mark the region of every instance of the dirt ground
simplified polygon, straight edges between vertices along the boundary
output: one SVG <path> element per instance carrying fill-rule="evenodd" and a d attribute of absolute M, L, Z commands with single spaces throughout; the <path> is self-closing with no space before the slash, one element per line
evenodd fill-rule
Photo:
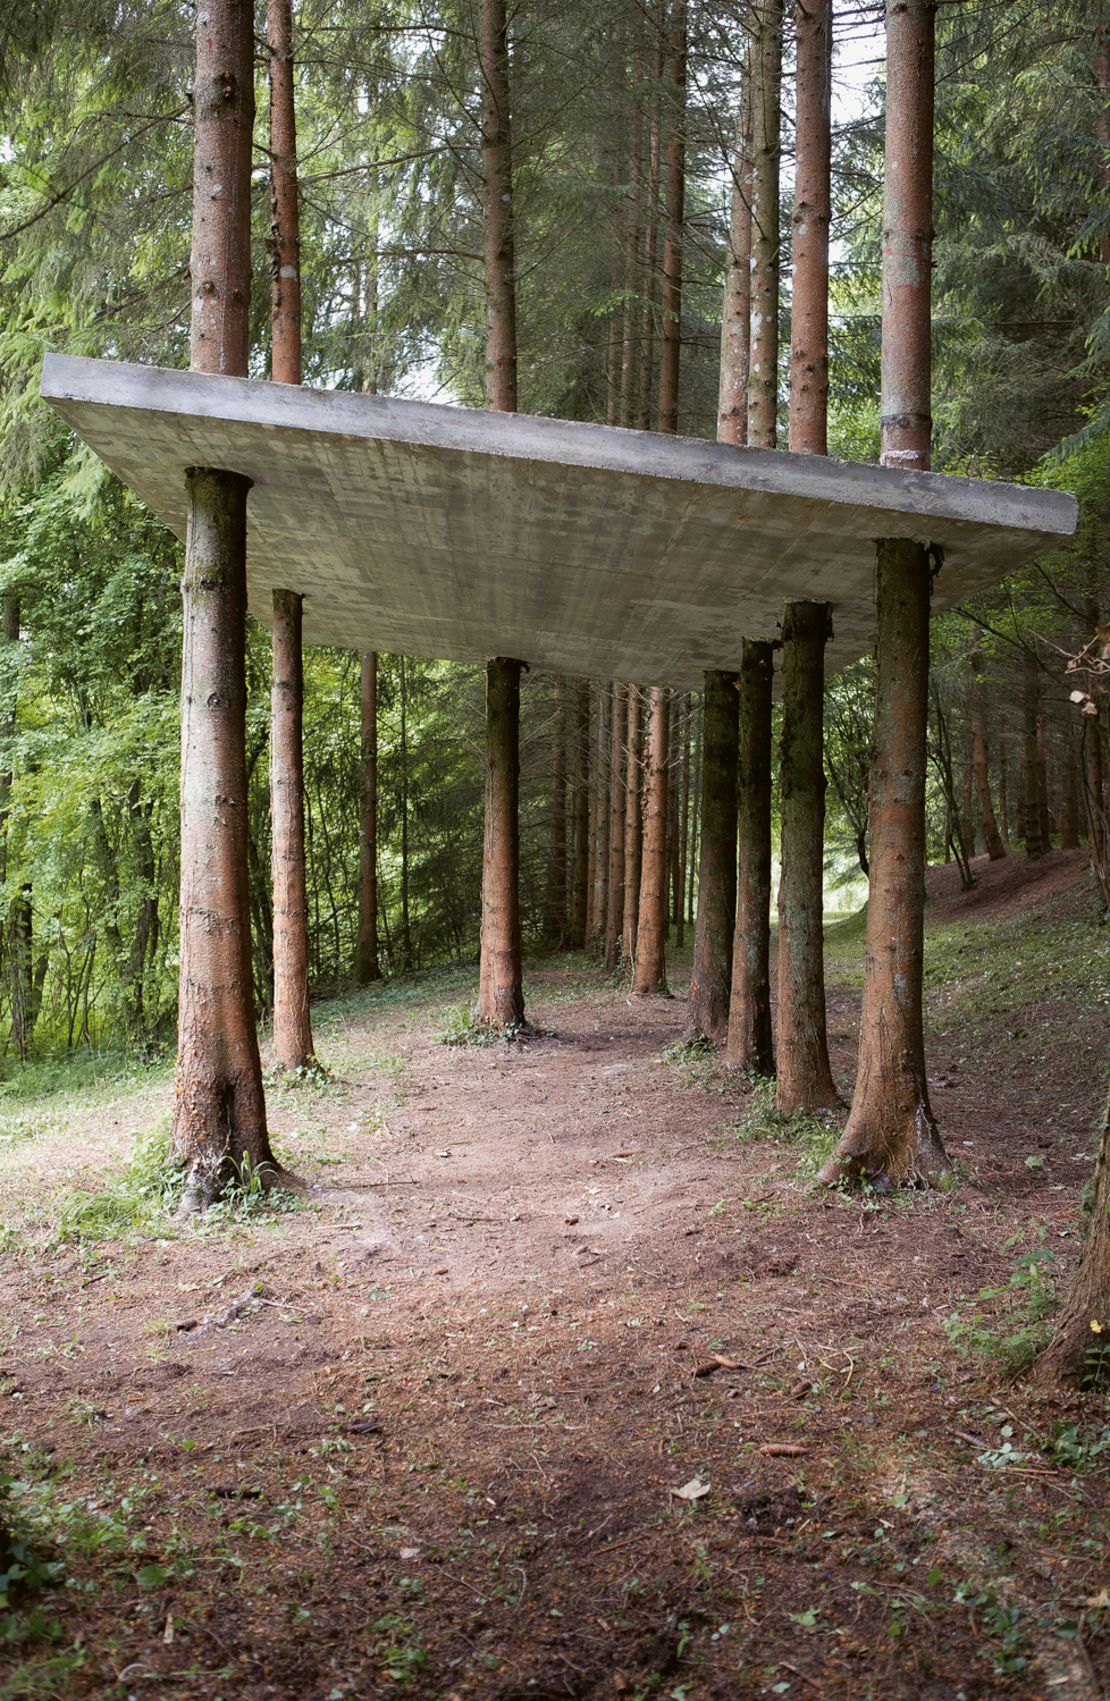
<path fill-rule="evenodd" d="M 1057 854 L 1033 869 L 1012 858 L 961 899 L 951 868 L 933 874 L 929 924 L 944 936 L 928 995 L 935 1106 L 958 1176 L 951 1190 L 881 1199 L 819 1195 L 810 1183 L 827 1131 L 774 1123 L 760 1094 L 706 1057 L 661 1054 L 683 1034 L 685 999 L 634 1001 L 575 958 L 539 963 L 528 976 L 529 1013 L 545 1032 L 525 1045 L 445 1046 L 440 1037 L 466 992 L 418 985 L 318 1010 L 319 1046 L 333 1079 L 270 1090 L 277 1148 L 312 1189 L 301 1208 L 102 1241 L 58 1235 L 59 1195 L 97 1187 L 170 1101 L 165 1077 L 55 1117 L 0 1162 L 0 1215 L 13 1226 L 1 1254 L 0 1429 L 19 1439 L 22 1494 L 49 1524 L 72 1581 L 48 1590 L 28 1640 L 0 1645 L 0 1697 L 471 1698 L 941 1698 L 1016 1696 L 1095 1701 L 1110 1683 L 1109 1415 L 1104 1397 L 1056 1399 L 1030 1389 L 981 1341 L 1021 1331 L 1046 1282 L 1072 1267 L 1105 1062 L 1106 1005 L 1061 971 L 1050 942 L 1070 926 L 1106 967 L 1107 931 L 1093 927 L 1079 859 Z M 830 1032 L 838 1081 L 851 1087 L 861 952 L 859 926 L 830 934 Z M 1004 924 L 1030 955 L 1031 980 L 1008 994 L 996 965 L 1018 957 L 990 931 Z"/>

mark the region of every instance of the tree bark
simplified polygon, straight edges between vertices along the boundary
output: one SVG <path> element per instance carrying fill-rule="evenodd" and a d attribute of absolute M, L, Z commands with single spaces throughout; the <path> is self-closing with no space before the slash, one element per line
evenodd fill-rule
<path fill-rule="evenodd" d="M 245 745 L 246 478 L 234 472 L 193 468 L 186 471 L 187 509 L 182 695 L 181 856 L 179 1015 L 172 1145 L 188 1171 L 182 1210 L 201 1209 L 214 1198 L 235 1168 L 248 1165 L 268 1182 L 279 1176 L 269 1144 L 252 992 Z M 248 366 L 250 278 L 250 201 L 253 116 L 253 5 L 250 0 L 212 0 L 197 12 L 194 93 L 194 172 L 190 272 L 192 285 L 191 368 L 204 372 L 244 376 Z"/>
<path fill-rule="evenodd" d="M 1068 723 L 1064 728 L 1062 742 L 1063 776 L 1060 797 L 1059 828 L 1060 832 L 1060 846 L 1062 850 L 1073 850 L 1079 848 L 1079 794 L 1078 753 L 1074 728 Z"/>
<path fill-rule="evenodd" d="M 585 948 L 589 886 L 589 764 L 590 688 L 588 680 L 578 680 L 576 688 L 575 712 L 576 728 L 576 763 L 574 793 L 573 864 L 570 912 L 570 943 L 573 949 Z"/>
<path fill-rule="evenodd" d="M 971 656 L 972 677 L 971 684 L 972 758 L 985 845 L 990 862 L 1003 859 L 1006 853 L 995 815 L 991 793 L 983 697 L 983 686 L 978 656 Z"/>
<path fill-rule="evenodd" d="M 689 835 L 691 780 L 691 724 L 693 717 L 690 693 L 685 693 L 683 701 L 680 786 L 676 788 L 676 824 L 678 848 L 677 865 L 675 872 L 675 915 L 676 945 L 680 950 L 684 945 L 686 918 L 686 884 L 689 866 Z"/>
<path fill-rule="evenodd" d="M 485 191 L 484 214 L 484 249 L 486 320 L 485 386 L 487 407 L 497 411 L 517 411 L 517 361 L 512 145 L 510 109 L 509 55 L 505 0 L 479 0 L 479 65 L 482 88 L 481 146 Z"/>
<path fill-rule="evenodd" d="M 750 43 L 744 51 L 731 178 L 730 217 L 722 321 L 717 434 L 717 440 L 743 446 L 747 441 L 748 413 L 749 354 L 751 320 L 752 182 L 750 86 L 751 68 Z"/>
<path fill-rule="evenodd" d="M 869 812 L 870 867 L 863 1002 L 856 1087 L 848 1123 L 838 1146 L 819 1176 L 825 1184 L 862 1177 L 885 1187 L 928 1180 L 949 1167 L 930 1104 L 926 1074 L 922 1014 L 924 932 L 925 762 L 928 680 L 930 572 L 927 547 L 907 539 L 885 539 L 878 544 L 877 597 L 877 694 Z"/>
<path fill-rule="evenodd" d="M 681 337 L 686 118 L 686 0 L 672 0 L 666 72 L 672 108 L 667 150 L 667 198 L 663 257 L 661 342 L 657 431 L 669 434 L 677 434 Z"/>
<path fill-rule="evenodd" d="M 246 1165 L 271 1181 L 278 1174 L 268 1140 L 252 994 L 247 857 L 247 780 L 245 756 L 246 478 L 234 473 L 191 468 L 187 473 L 188 521 L 184 591 L 185 606 L 181 802 L 181 962 L 173 1146 L 189 1172 L 183 1209 L 200 1209 L 211 1201 L 234 1171 Z"/>
<path fill-rule="evenodd" d="M 485 802 L 480 981 L 476 1020 L 500 1031 L 520 1029 L 524 1023 L 519 885 L 519 836 L 518 832 L 520 680 L 523 663 L 498 656 L 487 664 L 487 724 L 488 752 Z"/>
<path fill-rule="evenodd" d="M 270 105 L 271 257 L 271 375 L 274 382 L 299 385 L 302 381 L 299 199 L 292 40 L 292 0 L 267 0 L 266 13 Z"/>
<path fill-rule="evenodd" d="M 781 91 L 783 0 L 753 0 L 753 27 L 751 59 L 752 155 L 750 351 L 748 386 L 748 442 L 756 448 L 775 448 L 777 429 L 780 208 L 779 170 L 781 150 Z"/>
<path fill-rule="evenodd" d="M 277 1065 L 290 1070 L 311 1068 L 315 1062 L 308 993 L 308 942 L 304 820 L 303 734 L 302 598 L 294 592 L 273 591 L 273 668 L 271 710 L 271 791 L 274 993 L 273 1040 Z"/>
<path fill-rule="evenodd" d="M 649 691 L 641 876 L 633 993 L 639 996 L 667 995 L 665 953 L 667 926 L 667 783 L 669 752 L 667 692 L 655 686 Z"/>
<path fill-rule="evenodd" d="M 1040 669 L 1035 655 L 1028 650 L 1023 653 L 1023 758 L 1022 835 L 1027 858 L 1034 859 L 1043 856 L 1049 848 L 1044 836 L 1041 796 L 1042 751 L 1040 743 Z"/>
<path fill-rule="evenodd" d="M 828 346 L 828 264 L 831 211 L 831 61 L 832 21 L 830 0 L 797 0 L 795 7 L 796 35 L 796 176 L 792 226 L 792 271 L 789 444 L 793 452 L 827 454 Z M 780 1043 L 780 1091 L 784 1060 Z"/>
<path fill-rule="evenodd" d="M 768 641 L 744 639 L 739 680 L 739 876 L 726 1061 L 734 1069 L 767 1077 L 774 1073 L 769 958 L 770 934 L 772 789 L 771 778 L 773 647 Z"/>
<path fill-rule="evenodd" d="M 845 1132 L 820 1176 L 825 1183 L 863 1175 L 887 1185 L 931 1177 L 949 1164 L 929 1102 L 923 1030 L 923 973 L 926 738 L 927 734 L 931 559 L 928 547 L 913 540 L 887 538 L 877 544 L 877 687 L 869 805 L 870 870 L 864 988 L 855 1094 Z M 934 0 L 887 0 L 887 106 L 885 154 L 881 416 L 883 465 L 929 469 L 931 436 L 931 292 Z"/>
<path fill-rule="evenodd" d="M 625 964 L 633 964 L 636 956 L 641 866 L 641 766 L 639 752 L 640 697 L 636 686 L 629 685 L 627 689 L 627 742 L 625 790 L 625 821 L 624 904 L 622 938 L 622 956 Z"/>
<path fill-rule="evenodd" d="M 838 1097 L 828 1056 L 823 958 L 823 856 L 826 779 L 823 764 L 824 647 L 832 625 L 828 604 L 788 602 L 783 621 L 783 695 L 780 755 L 781 829 L 781 872 L 779 888 L 778 1023 L 776 1107 L 781 1113 L 810 1112 L 836 1105 Z"/>
<path fill-rule="evenodd" d="M 566 683 L 560 678 L 556 683 L 555 729 L 552 750 L 552 779 L 551 832 L 545 905 L 545 934 L 550 944 L 560 950 L 566 944 L 568 920 L 567 793 Z"/>
<path fill-rule="evenodd" d="M 355 979 L 360 986 L 381 978 L 378 937 L 377 824 L 378 802 L 377 653 L 367 652 L 361 656 L 360 683 L 360 777 L 358 934 L 355 962 Z"/>
<path fill-rule="evenodd" d="M 653 73 L 655 87 L 649 120 L 648 173 L 642 265 L 644 306 L 639 375 L 637 385 L 639 405 L 637 424 L 642 431 L 650 428 L 653 392 L 655 329 L 656 265 L 658 249 L 659 202 L 662 148 L 661 105 L 658 91 L 662 81 L 665 63 L 665 0 L 646 0 L 645 11 L 653 26 L 655 35 Z"/>
<path fill-rule="evenodd" d="M 624 905 L 625 824 L 626 794 L 624 770 L 624 742 L 626 734 L 626 690 L 615 683 L 612 689 L 609 795 L 610 807 L 608 844 L 609 860 L 606 896 L 605 944 L 604 961 L 610 971 L 616 968 L 620 960 Z"/>
<path fill-rule="evenodd" d="M 1038 1377 L 1082 1387 L 1104 1386 L 1110 1378 L 1110 1096 L 1103 1110 L 1100 1148 L 1096 1164 L 1090 1218 L 1077 1271 L 1072 1281 L 1056 1319 L 1053 1338 L 1038 1364 Z"/>
<path fill-rule="evenodd" d="M 592 892 L 590 908 L 589 949 L 599 958 L 603 958 L 607 907 L 607 886 L 609 867 L 610 788 L 609 753 L 612 704 L 612 688 L 599 684 L 597 704 L 596 755 L 594 782 L 592 869 Z"/>
<path fill-rule="evenodd" d="M 736 921 L 739 728 L 739 700 L 736 674 L 707 670 L 704 681 L 703 708 L 703 752 L 701 786 L 701 844 L 698 877 L 698 899 L 687 1027 L 690 1036 L 703 1035 L 719 1045 L 727 1040 L 732 971 L 733 940 Z"/>

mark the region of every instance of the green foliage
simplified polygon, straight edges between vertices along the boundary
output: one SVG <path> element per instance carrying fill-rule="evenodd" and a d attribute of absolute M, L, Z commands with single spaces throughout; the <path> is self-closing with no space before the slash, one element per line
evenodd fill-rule
<path fill-rule="evenodd" d="M 731 1128 L 730 1133 L 740 1141 L 769 1140 L 800 1148 L 800 1169 L 807 1175 L 815 1175 L 831 1151 L 839 1132 L 840 1119 L 832 1113 L 817 1115 L 800 1112 L 787 1115 L 775 1108 L 776 1086 L 773 1078 L 752 1076 L 750 1080 L 751 1097 L 746 1112 Z"/>
<path fill-rule="evenodd" d="M 492 1026 L 477 1019 L 472 1004 L 458 1004 L 448 1009 L 444 1025 L 439 1035 L 440 1043 L 447 1046 L 464 1047 L 482 1047 L 496 1043 L 501 1037 Z"/>
<path fill-rule="evenodd" d="M 1041 1248 L 1022 1253 L 1016 1260 L 1009 1280 L 1004 1286 L 979 1289 L 978 1301 L 990 1306 L 989 1310 L 973 1309 L 974 1301 L 963 1301 L 944 1323 L 949 1338 L 969 1352 L 999 1361 L 1009 1373 L 1016 1375 L 1028 1369 L 1048 1342 L 1051 1332 L 1050 1318 L 1056 1307 L 1055 1254 Z"/>
<path fill-rule="evenodd" d="M 73 1192 L 61 1201 L 57 1225 L 57 1240 L 62 1243 L 89 1244 L 152 1232 L 163 1226 L 180 1199 L 183 1182 L 183 1168 L 172 1162 L 168 1126 L 162 1125 L 138 1140 L 128 1166 L 99 1192 Z"/>

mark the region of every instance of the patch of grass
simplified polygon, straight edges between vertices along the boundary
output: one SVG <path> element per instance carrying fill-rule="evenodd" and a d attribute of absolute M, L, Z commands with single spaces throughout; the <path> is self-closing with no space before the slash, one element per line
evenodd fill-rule
<path fill-rule="evenodd" d="M 73 1192 L 61 1200 L 56 1235 L 58 1241 L 78 1244 L 122 1238 L 133 1233 L 149 1233 L 162 1226 L 181 1198 L 184 1169 L 172 1161 L 168 1126 L 164 1123 L 137 1141 L 130 1163 L 99 1192 Z"/>
<path fill-rule="evenodd" d="M 464 1047 L 480 1047 L 495 1044 L 501 1036 L 489 1025 L 477 1020 L 472 1006 L 468 1004 L 458 1004 L 447 1009 L 445 1023 L 439 1035 L 439 1042 L 445 1046 Z"/>
<path fill-rule="evenodd" d="M 727 1067 L 714 1043 L 703 1035 L 691 1040 L 678 1040 L 666 1046 L 661 1053 L 661 1062 L 679 1071 L 683 1087 L 709 1093 L 725 1093 L 735 1082 L 735 1076 Z"/>
<path fill-rule="evenodd" d="M 1004 1286 L 980 1289 L 976 1299 L 993 1307 L 991 1311 L 970 1308 L 977 1302 L 965 1301 L 944 1323 L 949 1339 L 971 1353 L 998 1360 L 1014 1376 L 1028 1369 L 1048 1342 L 1051 1331 L 1049 1320 L 1056 1306 L 1055 1254 L 1039 1248 L 1026 1251 L 1016 1261 L 1009 1280 Z"/>
<path fill-rule="evenodd" d="M 839 1133 L 841 1118 L 836 1112 L 813 1114 L 801 1112 L 786 1115 L 775 1108 L 775 1080 L 767 1077 L 751 1077 L 751 1097 L 745 1113 L 728 1131 L 734 1138 L 745 1141 L 770 1140 L 799 1148 L 801 1173 L 807 1177 L 815 1176 L 829 1154 Z"/>

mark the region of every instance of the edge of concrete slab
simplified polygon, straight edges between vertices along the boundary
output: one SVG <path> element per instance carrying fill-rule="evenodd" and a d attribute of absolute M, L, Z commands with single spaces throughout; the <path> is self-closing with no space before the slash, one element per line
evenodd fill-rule
<path fill-rule="evenodd" d="M 67 403 L 153 412 L 373 441 L 386 440 L 463 453 L 474 453 L 673 480 L 883 510 L 903 516 L 952 520 L 1043 534 L 1047 540 L 1071 536 L 1077 523 L 1078 500 L 1069 492 L 728 445 L 705 440 L 519 414 L 504 414 L 360 393 L 312 389 L 253 380 L 49 353 L 44 360 L 39 393 L 64 416 Z"/>

